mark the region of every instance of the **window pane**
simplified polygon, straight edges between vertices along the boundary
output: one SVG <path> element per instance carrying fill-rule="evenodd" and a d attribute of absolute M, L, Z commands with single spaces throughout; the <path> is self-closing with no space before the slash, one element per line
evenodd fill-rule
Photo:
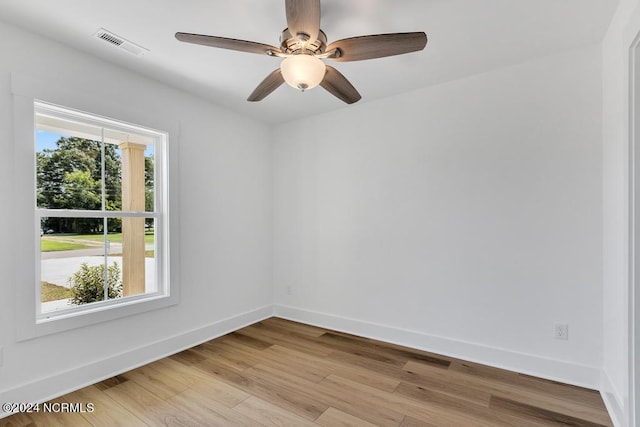
<path fill-rule="evenodd" d="M 151 212 L 155 210 L 154 203 L 154 147 L 153 143 L 124 142 L 117 144 L 105 143 L 105 176 L 106 210 L 115 211 Z"/>
<path fill-rule="evenodd" d="M 155 238 L 152 218 L 126 218 L 109 219 L 109 235 L 110 249 L 108 259 L 110 265 L 115 262 L 120 268 L 120 272 L 122 276 L 122 296 L 130 296 L 157 291 L 155 272 Z"/>
<path fill-rule="evenodd" d="M 155 211 L 155 150 L 154 144 L 149 144 L 145 152 L 145 212 L 151 212 Z"/>
<path fill-rule="evenodd" d="M 101 209 L 101 181 L 102 177 L 101 158 L 101 143 L 72 136 L 38 130 L 36 136 L 37 206 L 41 208 L 54 209 L 68 209 L 97 210 Z M 59 229 L 58 232 L 73 232 L 74 230 Z"/>
<path fill-rule="evenodd" d="M 150 211 L 154 211 L 154 177 L 153 144 L 149 143 L 133 142 L 124 142 L 118 145 L 118 152 L 121 157 L 121 178 L 119 184 L 121 188 L 121 203 L 119 207 L 122 211 L 139 212 Z"/>
<path fill-rule="evenodd" d="M 108 299 L 120 298 L 123 296 L 122 291 L 122 249 L 123 245 L 122 240 L 122 218 L 107 218 L 107 241 L 108 253 L 107 257 L 109 290 L 107 295 Z"/>
<path fill-rule="evenodd" d="M 47 313 L 104 299 L 104 245 L 103 220 L 94 218 L 66 218 L 52 217 L 42 219 L 41 238 L 41 311 Z M 61 233 L 54 231 L 60 229 L 90 229 L 95 231 L 84 233 Z"/>
<path fill-rule="evenodd" d="M 158 287 L 156 275 L 156 257 L 155 234 L 156 227 L 155 226 L 155 220 L 152 218 L 145 218 L 145 275 L 146 293 L 158 292 Z"/>
<path fill-rule="evenodd" d="M 116 144 L 105 143 L 105 210 L 116 211 L 122 210 L 122 185 L 121 181 L 122 173 L 122 151 Z"/>

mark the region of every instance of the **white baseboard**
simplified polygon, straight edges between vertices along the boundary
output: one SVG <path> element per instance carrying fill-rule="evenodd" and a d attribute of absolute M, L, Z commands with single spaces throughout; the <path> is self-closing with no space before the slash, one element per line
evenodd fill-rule
<path fill-rule="evenodd" d="M 43 402 L 79 389 L 160 359 L 270 317 L 273 315 L 273 306 L 266 306 L 261 308 L 215 322 L 206 326 L 173 336 L 103 359 L 94 361 L 89 364 L 82 366 L 6 390 L 0 391 L 0 402 Z M 0 418 L 11 415 L 0 410 Z"/>
<path fill-rule="evenodd" d="M 615 427 L 625 427 L 629 425 L 626 414 L 624 402 L 606 371 L 602 371 L 601 385 L 600 389 L 603 400 L 609 414 Z"/>
<path fill-rule="evenodd" d="M 601 384 L 601 371 L 599 367 L 589 366 L 517 352 L 509 350 L 425 334 L 420 332 L 391 327 L 333 315 L 280 305 L 275 305 L 274 310 L 275 316 L 312 325 L 418 349 L 521 373 L 551 380 L 598 390 Z"/>

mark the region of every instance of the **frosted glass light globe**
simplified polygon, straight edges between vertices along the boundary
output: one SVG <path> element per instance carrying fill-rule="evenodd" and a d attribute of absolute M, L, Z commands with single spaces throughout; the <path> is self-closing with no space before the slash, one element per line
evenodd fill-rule
<path fill-rule="evenodd" d="M 323 79 L 326 71 L 326 67 L 323 61 L 311 55 L 305 54 L 299 54 L 285 58 L 281 64 L 281 70 L 284 80 L 291 86 L 302 91 L 308 90 L 318 86 Z"/>

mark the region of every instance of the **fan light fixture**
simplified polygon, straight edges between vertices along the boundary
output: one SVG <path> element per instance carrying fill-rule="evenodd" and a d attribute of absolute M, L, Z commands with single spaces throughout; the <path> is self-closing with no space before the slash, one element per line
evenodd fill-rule
<path fill-rule="evenodd" d="M 283 78 L 292 87 L 304 91 L 318 86 L 325 76 L 326 68 L 325 63 L 317 57 L 307 54 L 298 54 L 285 58 L 282 62 L 280 66 Z"/>

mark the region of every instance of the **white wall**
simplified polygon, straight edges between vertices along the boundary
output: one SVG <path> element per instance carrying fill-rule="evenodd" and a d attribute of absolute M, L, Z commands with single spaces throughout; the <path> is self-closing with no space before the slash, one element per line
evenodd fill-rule
<path fill-rule="evenodd" d="M 601 46 L 593 46 L 397 96 L 278 126 L 275 130 L 274 177 L 274 281 L 277 312 L 285 316 L 587 386 L 598 388 L 602 361 L 601 212 Z M 553 339 L 555 321 L 569 324 L 569 341 Z"/>
<path fill-rule="evenodd" d="M 631 357 L 630 346 L 630 312 L 629 307 L 630 295 L 629 274 L 629 137 L 629 59 L 630 49 L 636 36 L 640 31 L 640 2 L 636 0 L 621 0 L 603 44 L 603 189 L 603 232 L 604 342 L 604 363 L 603 388 L 605 399 L 612 415 L 620 425 L 634 425 L 630 400 Z"/>
<path fill-rule="evenodd" d="M 57 394 L 176 351 L 270 314 L 272 302 L 271 267 L 271 149 L 269 129 L 263 125 L 161 84 L 0 22 L 0 207 L 0 223 L 4 224 L 0 249 L 0 345 L 4 350 L 4 362 L 0 369 L 0 401 L 31 401 Z M 82 95 L 94 94 L 97 106 L 110 108 L 118 118 L 126 120 L 129 112 L 139 111 L 158 120 L 166 119 L 168 126 L 179 125 L 179 138 L 169 142 L 179 145 L 178 191 L 170 196 L 179 199 L 179 227 L 173 230 L 173 236 L 179 238 L 179 244 L 181 303 L 169 308 L 21 342 L 15 340 L 16 320 L 15 291 L 18 286 L 34 286 L 24 279 L 26 271 L 18 271 L 11 259 L 18 239 L 32 239 L 31 209 L 27 212 L 13 206 L 13 114 L 10 73 L 25 75 L 65 87 Z"/>

